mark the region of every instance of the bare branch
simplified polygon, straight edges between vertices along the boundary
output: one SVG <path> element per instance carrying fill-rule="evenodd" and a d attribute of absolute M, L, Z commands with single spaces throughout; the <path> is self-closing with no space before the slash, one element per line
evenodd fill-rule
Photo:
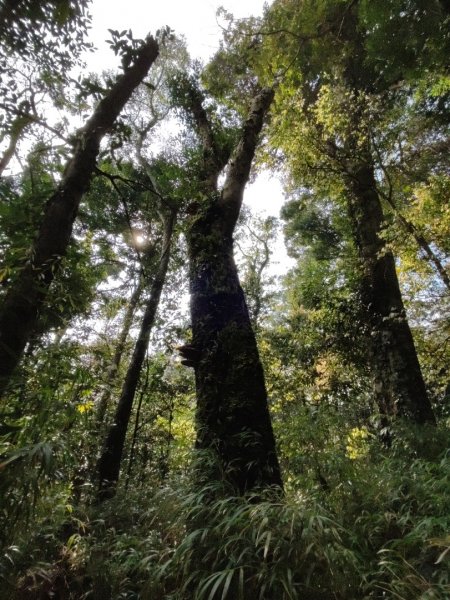
<path fill-rule="evenodd" d="M 255 97 L 246 120 L 243 126 L 241 138 L 229 163 L 226 179 L 218 205 L 223 208 L 227 223 L 224 225 L 233 229 L 238 217 L 243 197 L 244 188 L 249 178 L 250 170 L 264 119 L 274 97 L 274 92 L 272 88 L 263 88 Z"/>

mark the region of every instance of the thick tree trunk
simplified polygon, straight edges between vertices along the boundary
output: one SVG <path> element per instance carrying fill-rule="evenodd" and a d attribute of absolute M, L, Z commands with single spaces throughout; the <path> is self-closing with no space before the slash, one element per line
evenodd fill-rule
<path fill-rule="evenodd" d="M 220 195 L 216 188 L 217 175 L 209 165 L 220 164 L 217 154 L 215 162 L 209 159 L 215 150 L 213 140 L 207 128 L 200 123 L 202 116 L 199 107 L 192 111 L 203 143 L 205 154 L 203 181 L 199 183 L 202 190 L 209 189 L 209 205 L 201 208 L 192 222 L 187 235 L 190 269 L 191 314 L 193 337 L 192 344 L 181 349 L 186 363 L 195 368 L 197 400 L 197 448 L 205 454 L 200 471 L 206 481 L 225 479 L 239 494 L 273 485 L 281 488 L 282 484 L 269 411 L 263 371 L 249 314 L 233 257 L 233 234 L 263 120 L 273 98 L 273 90 L 263 89 L 255 98 L 248 117 L 244 124 L 240 140 L 229 162 L 225 183 Z"/>
<path fill-rule="evenodd" d="M 158 45 L 154 39 L 149 37 L 135 61 L 118 80 L 100 103 L 79 135 L 72 159 L 68 163 L 60 185 L 48 202 L 46 206 L 39 233 L 32 249 L 29 262 L 25 266 L 7 294 L 0 312 L 0 395 L 4 390 L 36 325 L 39 310 L 45 299 L 50 285 L 70 240 L 74 220 L 77 214 L 80 201 L 88 186 L 95 166 L 101 140 L 111 128 L 133 91 L 142 81 L 158 54 Z"/>
<path fill-rule="evenodd" d="M 419 424 L 436 423 L 427 393 L 410 328 L 407 319 L 397 276 L 394 257 L 380 237 L 384 221 L 382 208 L 376 182 L 371 148 L 364 131 L 363 101 L 359 96 L 361 92 L 372 93 L 372 81 L 367 79 L 367 71 L 364 67 L 365 48 L 363 38 L 359 35 L 355 38 L 353 34 L 357 30 L 356 13 L 349 13 L 350 39 L 356 45 L 353 54 L 348 57 L 344 79 L 358 101 L 353 112 L 349 114 L 353 132 L 346 141 L 347 166 L 342 169 L 348 193 L 348 204 L 354 239 L 358 248 L 363 273 L 362 288 L 362 298 L 369 326 L 371 363 L 373 373 L 375 398 L 382 416 L 399 415 Z"/>
<path fill-rule="evenodd" d="M 380 412 L 385 415 L 399 415 L 418 423 L 435 422 L 430 402 L 427 394 L 411 332 L 407 320 L 397 277 L 393 255 L 386 249 L 383 241 L 380 237 L 383 223 L 382 207 L 377 193 L 373 167 L 369 160 L 353 167 L 347 179 L 347 185 L 349 193 L 349 207 L 354 236 L 357 244 L 363 269 L 362 296 L 370 328 L 370 348 L 374 377 L 374 389 Z"/>
<path fill-rule="evenodd" d="M 119 476 L 124 445 L 133 403 L 148 345 L 150 336 L 169 264 L 171 240 L 176 217 L 175 211 L 171 211 L 164 217 L 164 236 L 159 266 L 150 290 L 150 294 L 143 317 L 139 334 L 127 372 L 113 422 L 108 431 L 97 467 L 99 485 L 97 495 L 97 501 L 101 502 L 112 497 L 115 493 L 117 483 Z"/>
<path fill-rule="evenodd" d="M 205 463 L 204 479 L 226 479 L 240 493 L 271 485 L 282 486 L 268 406 L 263 371 L 243 292 L 240 285 L 233 257 L 233 245 L 231 235 L 223 236 L 213 234 L 214 224 L 205 217 L 189 234 L 191 312 L 197 397 L 197 449 L 213 451 L 211 464 L 216 471 L 207 472 Z M 220 220 L 220 212 L 214 218 Z"/>

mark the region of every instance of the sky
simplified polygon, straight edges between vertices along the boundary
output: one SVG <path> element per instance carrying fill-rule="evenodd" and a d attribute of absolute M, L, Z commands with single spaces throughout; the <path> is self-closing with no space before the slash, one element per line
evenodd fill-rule
<path fill-rule="evenodd" d="M 157 29 L 168 25 L 177 33 L 185 36 L 190 54 L 194 58 L 199 58 L 206 62 L 218 48 L 221 37 L 223 20 L 215 14 L 221 5 L 236 17 L 241 18 L 262 14 L 265 0 L 159 0 L 155 2 L 148 0 L 93 0 L 91 7 L 92 21 L 91 40 L 98 50 L 88 57 L 88 69 L 97 71 L 116 68 L 118 60 L 104 40 L 110 37 L 108 29 L 126 30 L 131 29 L 135 37 L 144 37 L 149 33 L 155 33 Z M 255 213 L 278 217 L 284 199 L 281 185 L 277 177 L 264 172 L 257 177 L 254 183 L 247 186 L 244 203 Z M 286 265 L 287 258 L 282 240 L 279 239 L 274 250 L 276 262 Z"/>
<path fill-rule="evenodd" d="M 93 39 L 98 47 L 108 35 L 107 29 L 132 30 L 135 37 L 144 37 L 149 33 L 154 33 L 158 29 L 168 24 L 176 33 L 185 35 L 192 57 L 207 59 L 217 49 L 221 34 L 220 21 L 215 14 L 220 5 L 239 19 L 253 15 L 262 15 L 264 0 L 225 0 L 221 1 L 207 0 L 159 0 L 155 3 L 150 0 L 93 0 L 91 11 L 93 19 L 92 23 Z"/>

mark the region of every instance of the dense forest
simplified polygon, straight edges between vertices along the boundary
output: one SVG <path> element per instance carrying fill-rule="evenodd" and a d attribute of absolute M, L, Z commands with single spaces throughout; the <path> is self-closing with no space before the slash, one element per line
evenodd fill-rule
<path fill-rule="evenodd" d="M 191 58 L 184 38 L 168 26 L 137 40 L 131 30 L 109 30 L 109 46 L 117 62 L 117 71 L 90 72 L 83 63 L 90 52 L 90 0 L 4 0 L 0 1 L 0 596 L 5 599 L 284 600 L 445 600 L 450 598 L 450 91 L 450 3 L 446 0 L 276 0 L 266 5 L 262 16 L 239 19 L 220 8 L 223 31 L 220 47 L 207 64 Z M 263 173 L 281 179 L 285 198 L 280 218 L 263 216 L 245 206 L 245 186 Z M 282 235 L 291 261 L 277 259 L 275 249 Z"/>

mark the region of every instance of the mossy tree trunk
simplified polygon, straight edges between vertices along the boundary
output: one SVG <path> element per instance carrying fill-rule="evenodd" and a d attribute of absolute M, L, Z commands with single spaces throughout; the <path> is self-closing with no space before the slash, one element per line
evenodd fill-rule
<path fill-rule="evenodd" d="M 221 191 L 217 187 L 217 179 L 228 158 L 221 156 L 216 147 L 213 133 L 198 97 L 194 97 L 191 109 L 204 150 L 203 176 L 199 184 L 207 200 L 192 218 L 187 234 L 193 343 L 181 349 L 186 363 L 195 368 L 197 403 L 197 449 L 207 454 L 200 464 L 205 481 L 224 479 L 239 494 L 273 485 L 281 488 L 282 484 L 269 411 L 263 371 L 243 291 L 240 284 L 233 256 L 233 234 L 263 121 L 273 97 L 273 90 L 263 89 L 255 97 L 248 116 L 242 128 L 240 139 L 228 163 L 226 181 Z"/>
<path fill-rule="evenodd" d="M 358 31 L 355 14 L 350 12 L 348 22 L 350 35 L 354 45 L 354 52 L 347 60 L 344 79 L 355 98 L 356 104 L 350 115 L 352 130 L 345 143 L 346 157 L 341 167 L 348 194 L 348 204 L 354 239 L 359 252 L 362 270 L 362 299 L 367 317 L 370 339 L 368 344 L 374 381 L 374 395 L 381 414 L 387 416 L 401 416 L 419 424 L 436 423 L 427 392 L 407 318 L 397 275 L 394 256 L 387 247 L 382 237 L 384 218 L 381 201 L 376 182 L 373 152 L 378 150 L 373 148 L 364 115 L 366 93 L 374 93 L 370 72 L 364 66 L 365 49 L 364 42 Z"/>

